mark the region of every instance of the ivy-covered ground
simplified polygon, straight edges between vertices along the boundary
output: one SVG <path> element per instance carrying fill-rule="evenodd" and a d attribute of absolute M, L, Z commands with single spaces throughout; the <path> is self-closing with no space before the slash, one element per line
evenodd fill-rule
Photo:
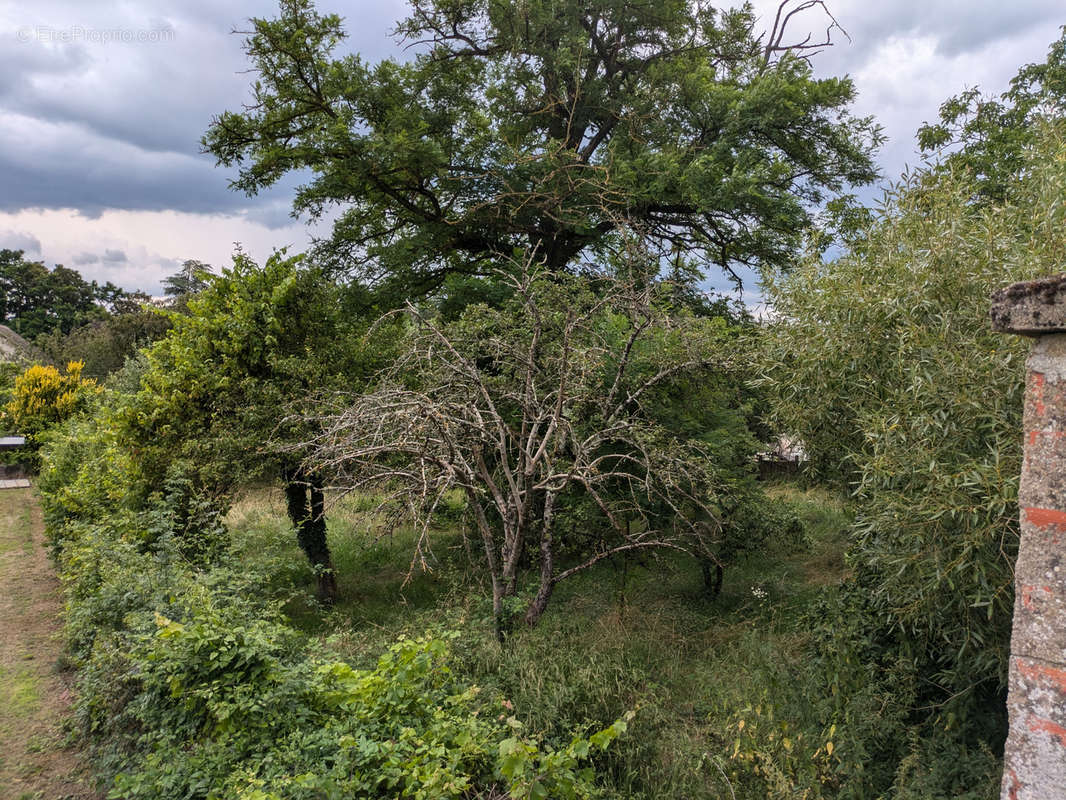
<path fill-rule="evenodd" d="M 40 511 L 30 489 L 0 491 L 0 627 L 0 797 L 11 800 L 89 800 L 96 797 L 78 753 L 68 747 L 64 726 L 70 701 L 67 673 L 62 672 L 62 644 L 58 637 L 61 602 L 58 583 L 44 544 Z"/>

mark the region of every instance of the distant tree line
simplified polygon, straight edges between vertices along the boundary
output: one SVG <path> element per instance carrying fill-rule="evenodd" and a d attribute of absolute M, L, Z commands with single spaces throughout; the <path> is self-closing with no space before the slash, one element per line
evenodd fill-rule
<path fill-rule="evenodd" d="M 59 364 L 75 361 L 85 362 L 85 376 L 101 378 L 115 371 L 139 348 L 158 340 L 171 326 L 170 318 L 159 309 L 146 307 L 152 299 L 146 292 L 125 290 L 109 281 L 102 284 L 94 280 L 86 280 L 78 271 L 59 264 L 50 269 L 42 262 L 27 259 L 23 250 L 0 249 L 0 322 L 37 345 L 49 359 Z M 211 266 L 198 261 L 186 260 L 178 272 L 163 281 L 164 294 L 168 297 L 167 311 L 185 312 L 189 298 L 206 287 Z"/>
<path fill-rule="evenodd" d="M 94 281 L 87 281 L 75 270 L 59 265 L 49 270 L 43 262 L 27 260 L 22 250 L 1 249 L 0 254 L 0 321 L 27 339 L 33 339 L 40 335 L 57 331 L 66 334 L 78 327 L 105 318 L 112 310 L 121 313 L 132 304 L 136 307 L 137 297 L 108 282 L 102 285 Z"/>

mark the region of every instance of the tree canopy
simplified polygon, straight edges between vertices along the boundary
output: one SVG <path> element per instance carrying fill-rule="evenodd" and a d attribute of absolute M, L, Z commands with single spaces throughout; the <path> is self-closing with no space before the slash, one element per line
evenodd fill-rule
<path fill-rule="evenodd" d="M 1040 128 L 1039 122 L 1061 119 L 1066 109 L 1066 25 L 1062 36 L 1050 45 L 1047 60 L 1023 66 L 1012 80 L 1010 88 L 997 98 L 983 95 L 978 88 L 971 88 L 941 104 L 939 122 L 923 125 L 918 134 L 920 147 L 928 154 L 947 152 L 942 162 L 946 167 L 966 169 L 974 176 L 975 196 L 985 202 L 1002 202 L 1027 163 L 1026 148 L 1033 144 Z"/>
<path fill-rule="evenodd" d="M 406 294 L 432 291 L 453 274 L 484 274 L 517 248 L 534 253 L 552 271 L 564 270 L 611 244 L 618 230 L 635 230 L 647 246 L 662 255 L 684 252 L 704 266 L 781 265 L 812 220 L 812 209 L 832 192 L 876 178 L 871 155 L 881 136 L 873 120 L 854 118 L 847 110 L 855 92 L 849 78 L 814 78 L 807 58 L 816 44 L 787 45 L 787 22 L 796 18 L 785 3 L 772 32 L 759 37 L 752 7 L 722 10 L 678 0 L 633 3 L 629 0 L 499 2 L 495 0 L 412 0 L 410 16 L 395 31 L 414 55 L 406 62 L 389 59 L 374 65 L 336 51 L 345 36 L 340 16 L 319 13 L 309 0 L 282 0 L 277 19 L 253 19 L 245 47 L 255 73 L 254 100 L 246 110 L 219 115 L 202 141 L 221 164 L 240 168 L 234 187 L 253 195 L 292 171 L 307 170 L 313 176 L 296 192 L 294 211 L 315 218 L 340 211 L 321 255 L 371 281 L 392 281 Z"/>

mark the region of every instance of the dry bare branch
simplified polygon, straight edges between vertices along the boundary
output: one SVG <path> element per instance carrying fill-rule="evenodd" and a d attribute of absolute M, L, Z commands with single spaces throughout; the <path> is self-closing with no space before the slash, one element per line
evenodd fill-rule
<path fill-rule="evenodd" d="M 652 548 L 673 548 L 713 556 L 714 532 L 720 528 L 713 507 L 715 484 L 709 456 L 693 443 L 673 439 L 643 407 L 645 396 L 656 387 L 681 375 L 707 376 L 734 368 L 701 320 L 670 315 L 657 300 L 658 287 L 602 278 L 592 292 L 588 281 L 542 276 L 531 258 L 499 277 L 514 291 L 511 307 L 470 316 L 448 326 L 412 305 L 407 310 L 411 330 L 402 353 L 369 394 L 343 398 L 343 404 L 315 419 L 316 436 L 300 445 L 310 467 L 345 489 L 375 490 L 417 522 L 419 534 L 411 566 L 425 565 L 433 514 L 448 492 L 464 494 L 483 545 L 498 626 L 503 618 L 503 599 L 516 593 L 523 558 L 536 560 L 540 585 L 524 616 L 529 625 L 539 620 L 557 583 L 613 555 Z M 593 552 L 563 567 L 559 563 L 558 508 L 564 497 L 585 497 L 602 515 L 608 526 Z"/>

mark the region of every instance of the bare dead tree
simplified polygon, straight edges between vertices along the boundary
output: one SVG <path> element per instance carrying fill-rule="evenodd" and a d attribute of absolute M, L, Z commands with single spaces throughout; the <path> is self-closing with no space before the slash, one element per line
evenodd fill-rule
<path fill-rule="evenodd" d="M 309 469 L 332 477 L 338 488 L 382 492 L 385 502 L 417 521 L 421 533 L 411 567 L 424 563 L 432 516 L 448 491 L 464 492 L 482 543 L 490 582 L 497 634 L 502 636 L 503 600 L 517 593 L 522 552 L 533 552 L 538 574 L 537 592 L 525 610 L 525 622 L 533 626 L 544 613 L 556 584 L 617 553 L 658 548 L 686 550 L 714 560 L 714 542 L 721 525 L 712 506 L 716 484 L 708 455 L 691 442 L 674 440 L 645 409 L 654 388 L 683 375 L 698 375 L 732 368 L 707 320 L 669 314 L 655 303 L 656 287 L 603 278 L 592 292 L 587 281 L 541 278 L 529 260 L 514 274 L 500 276 L 515 291 L 512 308 L 473 316 L 447 327 L 411 304 L 406 307 L 412 328 L 403 354 L 369 394 L 345 399 L 345 405 L 315 421 L 319 434 L 303 445 Z M 559 501 L 568 492 L 587 496 L 609 525 L 610 536 L 573 563 L 560 564 Z"/>
<path fill-rule="evenodd" d="M 837 20 L 823 0 L 782 0 L 778 6 L 772 28 L 758 38 L 765 41 L 764 50 L 764 60 L 769 63 L 773 57 L 785 54 L 792 54 L 808 61 L 826 48 L 833 46 L 832 35 L 833 29 L 837 30 L 850 40 L 850 36 Z M 822 38 L 816 39 L 813 33 L 808 33 L 802 40 L 786 41 L 789 26 L 812 9 L 820 10 L 828 21 Z"/>

